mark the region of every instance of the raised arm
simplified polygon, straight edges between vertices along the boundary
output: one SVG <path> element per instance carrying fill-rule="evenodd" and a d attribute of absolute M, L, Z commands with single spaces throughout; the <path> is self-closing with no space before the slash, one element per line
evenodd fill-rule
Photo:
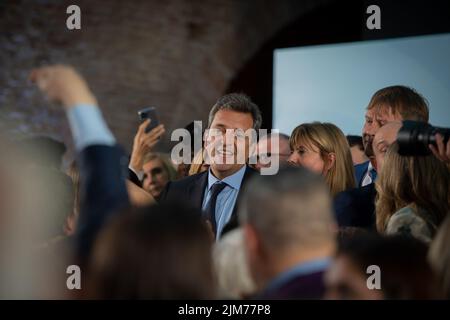
<path fill-rule="evenodd" d="M 57 65 L 32 70 L 30 78 L 49 99 L 63 105 L 67 115 L 72 133 L 77 154 L 77 160 L 80 170 L 81 199 L 79 223 L 77 229 L 77 253 L 82 258 L 87 257 L 90 251 L 96 236 L 105 222 L 121 208 L 129 205 L 128 196 L 125 183 L 127 160 L 122 150 L 117 145 L 113 135 L 108 128 L 97 105 L 97 101 L 83 78 L 71 66 Z"/>

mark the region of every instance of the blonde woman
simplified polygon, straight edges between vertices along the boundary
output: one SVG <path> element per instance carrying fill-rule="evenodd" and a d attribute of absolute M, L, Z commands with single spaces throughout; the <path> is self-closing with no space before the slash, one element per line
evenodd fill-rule
<path fill-rule="evenodd" d="M 291 154 L 288 160 L 289 164 L 306 167 L 312 171 L 323 175 L 330 189 L 331 194 L 333 197 L 340 192 L 355 187 L 355 182 L 353 164 L 349 145 L 345 136 L 338 127 L 330 123 L 312 122 L 314 123 L 304 123 L 295 128 L 291 135 L 290 140 Z"/>
<path fill-rule="evenodd" d="M 377 193 L 376 208 L 376 219 L 377 229 L 380 233 L 391 234 L 403 234 L 412 236 L 428 243 L 432 240 L 437 229 L 449 211 L 450 173 L 446 166 L 432 155 L 426 156 L 399 156 L 398 151 L 398 146 L 395 142 L 388 149 L 385 157 L 383 166 L 376 184 Z"/>
<path fill-rule="evenodd" d="M 142 188 L 149 193 L 156 199 L 160 196 L 165 187 L 168 182 L 176 179 L 176 172 L 174 167 L 168 155 L 160 153 L 148 153 L 144 155 L 143 160 L 142 170 L 144 174 L 142 182 Z"/>

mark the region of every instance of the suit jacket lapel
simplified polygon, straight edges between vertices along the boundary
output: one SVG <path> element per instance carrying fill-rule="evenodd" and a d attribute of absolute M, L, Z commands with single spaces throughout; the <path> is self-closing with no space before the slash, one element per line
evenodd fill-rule
<path fill-rule="evenodd" d="M 202 208 L 203 200 L 204 195 L 208 180 L 208 171 L 199 174 L 197 179 L 193 181 L 188 192 L 188 199 L 192 199 L 194 206 L 195 206 L 201 209 Z"/>

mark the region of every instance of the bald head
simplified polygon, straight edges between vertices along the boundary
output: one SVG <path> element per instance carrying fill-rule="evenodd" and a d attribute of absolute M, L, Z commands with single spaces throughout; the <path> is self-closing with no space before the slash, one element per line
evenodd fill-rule
<path fill-rule="evenodd" d="M 376 168 L 379 173 L 382 168 L 386 151 L 389 146 L 396 141 L 398 132 L 402 126 L 402 122 L 398 121 L 394 121 L 387 123 L 378 130 L 375 135 L 373 141 L 373 149 L 376 160 Z"/>

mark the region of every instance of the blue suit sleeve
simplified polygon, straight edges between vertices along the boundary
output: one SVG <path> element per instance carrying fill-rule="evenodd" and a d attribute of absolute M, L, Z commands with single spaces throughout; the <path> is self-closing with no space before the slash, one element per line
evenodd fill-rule
<path fill-rule="evenodd" d="M 77 161 L 79 165 L 81 190 L 80 199 L 80 215 L 77 230 L 77 250 L 78 256 L 82 259 L 86 258 L 90 253 L 96 237 L 102 227 L 110 218 L 129 205 L 129 201 L 125 181 L 127 173 L 127 159 L 119 146 L 92 145 L 83 149 L 78 155 Z"/>

